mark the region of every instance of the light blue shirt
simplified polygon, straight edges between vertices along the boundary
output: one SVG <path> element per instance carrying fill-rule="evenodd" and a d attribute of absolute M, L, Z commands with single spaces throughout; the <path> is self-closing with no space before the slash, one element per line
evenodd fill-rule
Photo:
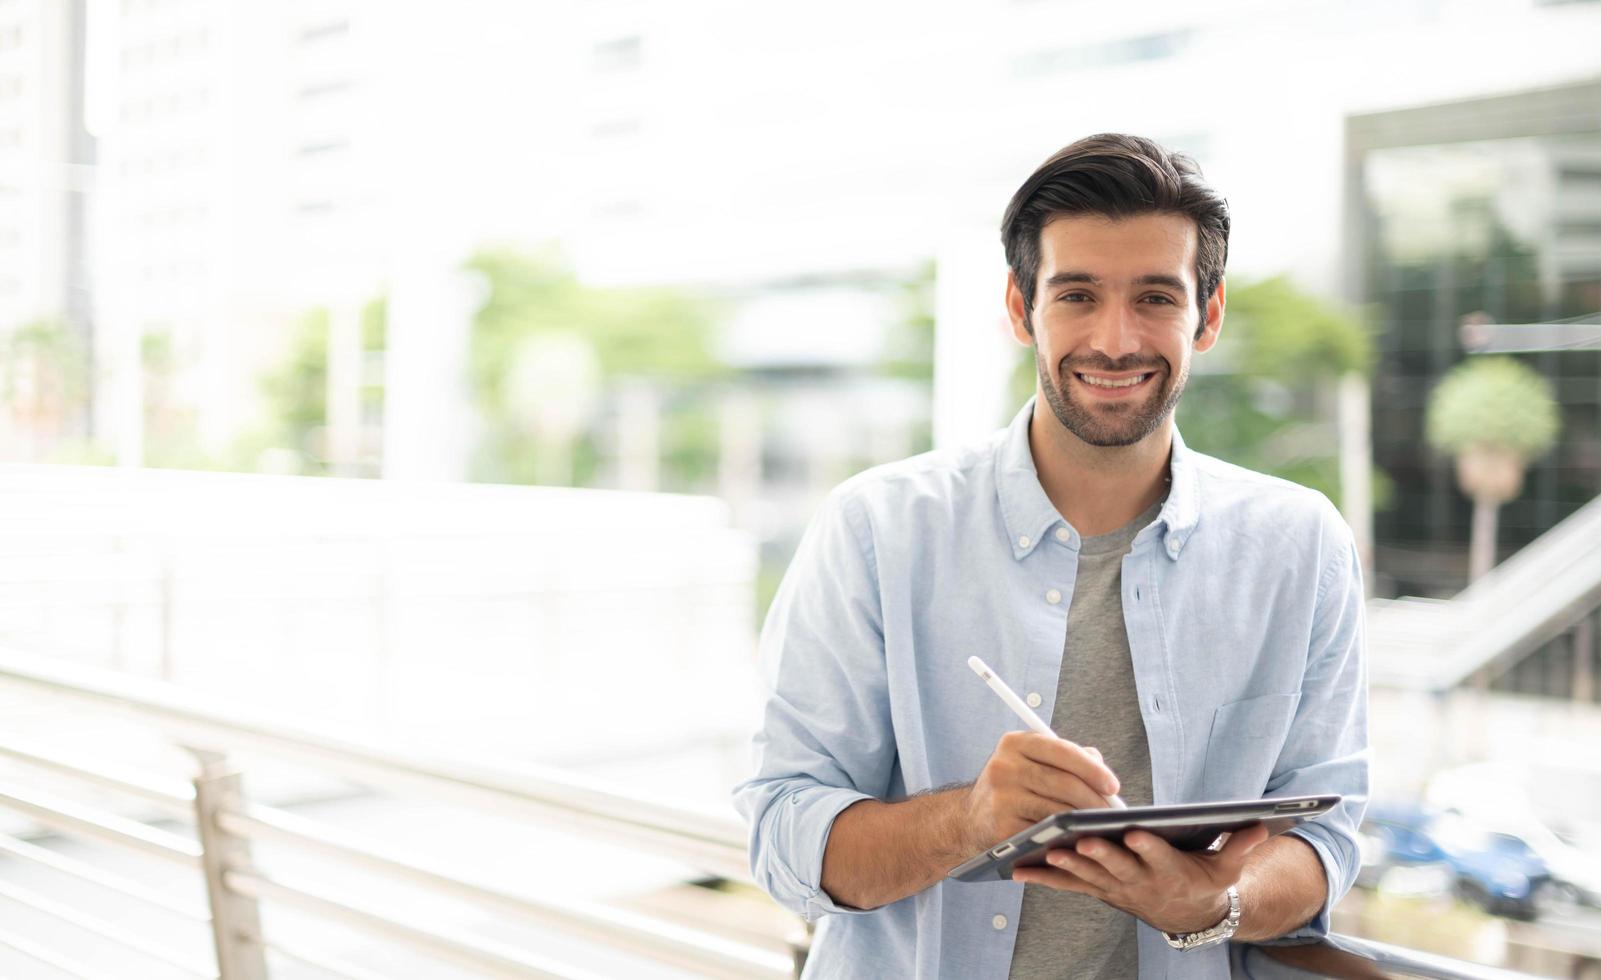
<path fill-rule="evenodd" d="M 1010 881 L 972 884 L 947 881 L 873 911 L 837 905 L 820 887 L 823 854 L 833 821 L 844 808 L 862 799 L 891 800 L 976 779 L 1003 733 L 1025 727 L 965 665 L 971 654 L 982 658 L 1051 721 L 1081 536 L 1059 516 L 1040 485 L 1027 440 L 1033 401 L 985 445 L 923 455 L 866 471 L 834 490 L 812 523 L 775 599 L 760 639 L 767 698 L 762 727 L 753 740 L 755 775 L 734 789 L 735 804 L 749 824 L 751 865 L 756 881 L 782 905 L 818 923 L 805 977 L 1004 979 L 1008 975 L 1024 886 Z M 1330 888 L 1324 910 L 1285 941 L 1326 934 L 1330 908 L 1351 886 L 1360 864 L 1356 836 L 1368 789 L 1362 582 L 1352 536 L 1332 504 L 1317 492 L 1188 451 L 1175 430 L 1170 463 L 1172 487 L 1156 521 L 1140 531 L 1122 565 L 1123 606 L 1157 804 L 1322 793 L 1344 794 L 1339 807 L 1296 831 L 1320 857 Z M 1141 979 L 1229 977 L 1224 944 L 1179 953 L 1142 922 L 1138 934 Z"/>

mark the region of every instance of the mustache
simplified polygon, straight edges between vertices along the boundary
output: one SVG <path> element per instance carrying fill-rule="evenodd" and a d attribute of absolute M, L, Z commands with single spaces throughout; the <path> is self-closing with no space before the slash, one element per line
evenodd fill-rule
<path fill-rule="evenodd" d="M 1060 362 L 1060 366 L 1064 373 L 1069 372 L 1099 371 L 1109 373 L 1160 371 L 1165 362 L 1160 359 L 1151 359 L 1125 358 L 1114 360 L 1103 355 L 1098 357 L 1089 357 L 1067 358 Z"/>

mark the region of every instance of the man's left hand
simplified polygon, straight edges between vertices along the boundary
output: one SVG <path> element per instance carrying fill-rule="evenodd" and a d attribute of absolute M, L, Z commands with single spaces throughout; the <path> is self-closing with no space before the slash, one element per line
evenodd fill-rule
<path fill-rule="evenodd" d="M 1122 844 L 1099 838 L 1083 838 L 1072 848 L 1057 848 L 1047 851 L 1047 865 L 1014 869 L 1013 880 L 1087 895 L 1129 913 L 1157 929 L 1174 934 L 1201 931 L 1221 921 L 1227 913 L 1226 888 L 1239 882 L 1247 854 L 1269 836 L 1265 827 L 1258 824 L 1231 834 L 1223 848 L 1215 852 L 1189 852 L 1177 850 L 1157 835 L 1136 829 L 1125 834 Z"/>

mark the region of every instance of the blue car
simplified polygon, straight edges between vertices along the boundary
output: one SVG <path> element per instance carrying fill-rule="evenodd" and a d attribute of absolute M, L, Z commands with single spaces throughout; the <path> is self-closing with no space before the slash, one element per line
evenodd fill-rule
<path fill-rule="evenodd" d="M 1498 915 L 1527 920 L 1536 919 L 1543 891 L 1552 876 L 1544 861 L 1529 848 L 1515 845 L 1517 840 L 1502 840 L 1509 835 L 1492 833 L 1460 815 L 1433 811 L 1414 805 L 1371 805 L 1361 829 L 1383 846 L 1388 861 L 1397 864 L 1442 863 L 1455 873 L 1455 892 L 1460 898 Z"/>

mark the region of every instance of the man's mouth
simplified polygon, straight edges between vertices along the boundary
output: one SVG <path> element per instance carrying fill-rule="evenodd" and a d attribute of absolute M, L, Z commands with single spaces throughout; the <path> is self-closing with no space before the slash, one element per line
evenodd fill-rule
<path fill-rule="evenodd" d="M 1153 376 L 1155 372 L 1148 372 L 1130 375 L 1111 375 L 1077 372 L 1073 372 L 1076 377 L 1087 386 L 1109 392 L 1113 392 L 1140 387 Z"/>

